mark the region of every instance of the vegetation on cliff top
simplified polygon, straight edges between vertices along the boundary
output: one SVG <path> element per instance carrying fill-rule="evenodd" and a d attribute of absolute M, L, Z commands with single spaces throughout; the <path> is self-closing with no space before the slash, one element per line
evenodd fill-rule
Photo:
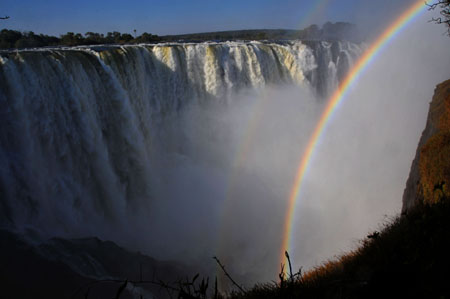
<path fill-rule="evenodd" d="M 174 42 L 178 41 L 187 42 L 218 41 L 247 40 L 290 40 L 297 39 L 320 40 L 348 40 L 358 42 L 361 40 L 357 32 L 356 26 L 352 24 L 343 22 L 331 23 L 329 22 L 320 27 L 316 25 L 312 25 L 302 30 L 287 30 L 283 29 L 269 30 L 245 30 L 214 32 L 177 35 L 159 36 L 145 32 L 138 36 L 134 30 L 134 36 L 128 33 L 113 32 L 109 32 L 105 35 L 100 33 L 88 32 L 83 35 L 79 33 L 69 32 L 58 37 L 13 30 L 4 29 L 0 31 L 0 49 L 27 48 L 31 48 L 49 46 L 71 46 L 88 45 L 111 44 L 134 44 L 143 43 Z"/>
<path fill-rule="evenodd" d="M 87 45 L 110 44 L 124 44 L 147 43 L 151 43 L 158 42 L 162 40 L 159 36 L 147 33 L 144 33 L 139 36 L 134 37 L 130 34 L 124 34 L 117 32 L 108 32 L 106 35 L 92 32 L 88 32 L 83 35 L 79 33 L 67 32 L 69 33 L 57 37 L 40 34 L 38 35 L 33 32 L 22 32 L 13 30 L 4 29 L 0 31 L 0 49 L 25 48 L 31 48 L 49 46 L 70 46 Z"/>

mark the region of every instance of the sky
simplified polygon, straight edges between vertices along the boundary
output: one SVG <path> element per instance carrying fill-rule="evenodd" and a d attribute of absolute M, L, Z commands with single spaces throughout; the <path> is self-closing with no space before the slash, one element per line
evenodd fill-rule
<path fill-rule="evenodd" d="M 10 16 L 11 18 L 0 23 L 2 28 L 46 34 L 58 36 L 67 32 L 85 33 L 89 31 L 104 33 L 114 31 L 125 33 L 132 33 L 135 28 L 138 34 L 145 32 L 161 35 L 246 29 L 300 29 L 311 24 L 322 24 L 327 21 L 345 21 L 355 23 L 364 28 L 378 28 L 415 0 L 319 0 L 315 1 L 307 0 L 144 0 L 95 0 L 80 0 L 76 1 L 58 0 L 1 0 L 0 5 L 0 16 Z"/>

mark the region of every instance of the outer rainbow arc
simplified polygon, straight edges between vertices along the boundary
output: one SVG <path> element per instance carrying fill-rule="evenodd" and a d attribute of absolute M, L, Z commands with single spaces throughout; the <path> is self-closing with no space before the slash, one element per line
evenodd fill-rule
<path fill-rule="evenodd" d="M 301 21 L 299 28 L 303 28 L 304 26 L 308 25 L 308 22 L 310 22 L 312 18 L 317 16 L 326 6 L 330 0 L 317 0 L 316 2 L 304 16 L 302 19 L 302 23 Z"/>
<path fill-rule="evenodd" d="M 291 238 L 295 206 L 301 189 L 303 180 L 316 148 L 323 133 L 333 113 L 337 107 L 343 100 L 350 87 L 362 73 L 369 64 L 386 44 L 410 21 L 426 7 L 423 0 L 419 0 L 412 5 L 386 29 L 366 51 L 353 67 L 330 98 L 326 107 L 310 139 L 304 152 L 295 177 L 294 184 L 291 190 L 288 203 L 283 232 L 280 256 L 280 262 L 284 265 L 285 257 L 285 253 L 289 247 Z"/>

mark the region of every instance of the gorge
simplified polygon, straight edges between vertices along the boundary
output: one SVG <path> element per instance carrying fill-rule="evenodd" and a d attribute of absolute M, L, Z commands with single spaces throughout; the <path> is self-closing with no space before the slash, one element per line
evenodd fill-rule
<path fill-rule="evenodd" d="M 299 41 L 278 43 L 240 42 L 58 48 L 1 52 L 0 91 L 0 180 L 2 228 L 26 235 L 26 239 L 38 243 L 51 237 L 74 238 L 93 236 L 163 259 L 177 259 L 194 261 L 217 254 L 244 280 L 248 276 L 257 281 L 272 276 L 279 266 L 276 257 L 256 271 L 250 266 L 258 264 L 277 248 L 287 192 L 296 166 L 295 161 L 327 97 L 366 46 L 347 42 Z M 323 144 L 326 153 L 311 174 L 311 187 L 304 202 L 298 243 L 305 261 L 325 256 L 332 250 L 321 244 L 325 239 L 340 243 L 341 233 L 327 232 L 324 223 L 340 223 L 343 211 L 323 218 L 314 218 L 326 208 L 349 205 L 350 199 L 333 204 L 331 199 L 351 193 L 358 198 L 365 190 L 354 188 L 372 180 L 370 168 L 379 163 L 378 159 L 369 160 L 359 155 L 361 171 L 353 174 L 339 163 L 352 160 L 353 151 L 367 152 L 366 147 L 382 148 L 378 158 L 388 152 L 392 154 L 385 163 L 392 164 L 404 151 L 393 141 L 399 134 L 395 135 L 385 143 L 376 138 L 379 127 L 372 127 L 363 110 L 355 119 L 353 114 L 362 107 L 347 110 L 330 134 L 335 137 Z M 339 186 L 344 178 L 354 179 L 341 194 L 332 194 L 336 189 L 323 190 L 322 185 Z M 340 180 L 323 175 L 332 165 L 342 169 Z M 388 103 L 388 98 L 364 106 L 367 111 Z M 395 70 L 383 79 L 398 83 Z M 385 115 L 386 119 L 395 119 L 399 110 L 394 109 Z M 319 202 L 311 195 L 316 192 L 327 199 Z M 300 239 L 311 231 L 318 232 L 313 238 Z M 350 220 L 339 229 L 350 229 L 353 225 Z M 389 130 L 392 123 L 387 121 L 380 129 Z M 384 177 L 382 168 L 373 172 Z M 376 204 L 372 202 L 363 211 L 369 210 Z M 354 129 L 344 134 L 342 127 Z M 369 96 L 374 88 L 363 91 Z M 375 182 L 374 189 L 383 184 Z M 265 235 L 255 237 L 262 230 Z M 265 250 L 256 250 L 250 244 Z M 238 260 L 244 261 L 240 269 Z"/>

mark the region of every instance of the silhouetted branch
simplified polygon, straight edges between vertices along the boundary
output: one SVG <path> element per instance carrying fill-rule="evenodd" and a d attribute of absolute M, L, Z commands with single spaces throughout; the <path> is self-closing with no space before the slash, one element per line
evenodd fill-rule
<path fill-rule="evenodd" d="M 300 280 L 301 278 L 301 276 L 302 268 L 300 267 L 299 271 L 295 273 L 293 273 L 292 268 L 290 257 L 287 251 L 285 251 L 285 255 L 287 259 L 289 267 L 289 278 L 288 282 L 293 283 L 297 276 Z M 280 282 L 282 285 L 285 279 L 284 266 L 282 263 L 281 268 L 281 273 L 279 274 L 280 280 Z"/>
<path fill-rule="evenodd" d="M 246 291 L 239 285 L 235 282 L 225 269 L 224 265 L 221 264 L 220 260 L 216 257 L 214 255 L 213 259 L 216 260 L 216 261 L 221 268 L 224 273 L 230 280 L 241 292 L 246 293 Z"/>
<path fill-rule="evenodd" d="M 441 10 L 440 13 L 442 17 L 433 18 L 429 21 L 436 23 L 437 24 L 444 24 L 449 28 L 448 31 L 448 35 L 450 35 L 450 0 L 440 0 L 436 2 L 431 4 L 430 4 L 426 1 L 425 3 L 428 7 L 429 12 L 430 11 L 436 9 L 438 6 Z"/>
<path fill-rule="evenodd" d="M 290 272 L 290 278 L 292 281 L 293 276 L 292 269 L 291 260 L 290 262 L 290 257 L 287 251 L 285 251 L 285 255 L 288 261 L 289 268 Z"/>

